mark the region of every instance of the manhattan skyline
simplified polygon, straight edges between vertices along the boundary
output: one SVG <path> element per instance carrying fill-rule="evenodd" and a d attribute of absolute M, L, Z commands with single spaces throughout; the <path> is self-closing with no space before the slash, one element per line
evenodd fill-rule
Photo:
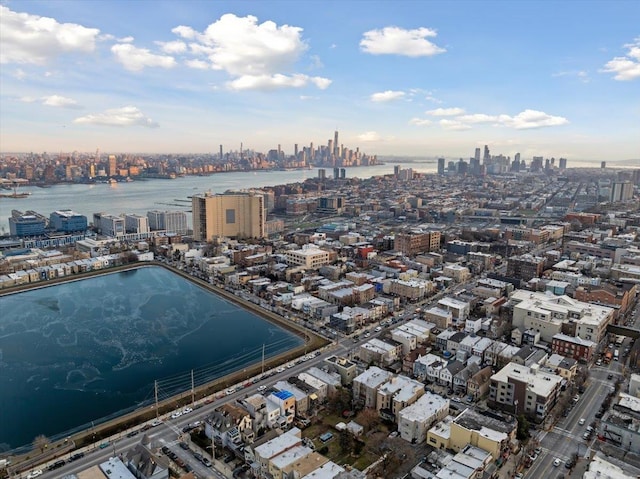
<path fill-rule="evenodd" d="M 294 144 L 331 138 L 326 133 L 339 129 L 344 144 L 379 155 L 468 157 L 470 146 L 489 144 L 506 155 L 567 157 L 586 161 L 638 159 L 637 127 L 640 123 L 640 5 L 636 2 L 303 2 L 31 2 L 0 2 L 0 82 L 1 152 L 87 151 L 215 153 L 221 143 L 228 149 L 247 148 L 265 152 L 281 143 L 283 150 L 292 153 Z"/>

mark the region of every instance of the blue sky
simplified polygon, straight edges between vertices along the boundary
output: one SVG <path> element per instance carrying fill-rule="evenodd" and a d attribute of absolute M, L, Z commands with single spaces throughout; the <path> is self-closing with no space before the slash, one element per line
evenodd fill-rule
<path fill-rule="evenodd" d="M 293 153 L 293 145 L 324 144 L 338 128 L 342 145 L 381 155 L 469 157 L 476 146 L 489 144 L 493 153 L 552 156 L 580 160 L 621 160 L 640 157 L 640 1 L 447 1 L 216 1 L 0 1 L 0 150 L 23 151 L 183 152 L 217 152 L 220 144 L 227 150 L 243 147 L 264 152 L 281 144 L 285 152 Z"/>

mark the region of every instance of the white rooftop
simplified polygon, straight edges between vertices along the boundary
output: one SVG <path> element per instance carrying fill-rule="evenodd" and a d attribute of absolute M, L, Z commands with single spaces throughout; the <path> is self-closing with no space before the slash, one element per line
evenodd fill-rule
<path fill-rule="evenodd" d="M 498 382 L 505 383 L 509 382 L 509 378 L 517 380 L 528 384 L 528 389 L 534 392 L 537 396 L 546 397 L 561 383 L 563 378 L 559 375 L 547 373 L 539 370 L 534 372 L 529 367 L 513 363 L 509 363 L 490 378 Z"/>
<path fill-rule="evenodd" d="M 301 435 L 301 429 L 294 427 L 281 435 L 259 446 L 254 449 L 256 456 L 269 459 L 292 447 L 302 442 Z"/>
<path fill-rule="evenodd" d="M 417 421 L 424 422 L 432 418 L 441 409 L 449 407 L 449 399 L 440 396 L 429 392 L 427 392 L 422 396 L 413 404 L 403 409 L 399 413 L 400 417 L 408 417 L 412 420 Z"/>

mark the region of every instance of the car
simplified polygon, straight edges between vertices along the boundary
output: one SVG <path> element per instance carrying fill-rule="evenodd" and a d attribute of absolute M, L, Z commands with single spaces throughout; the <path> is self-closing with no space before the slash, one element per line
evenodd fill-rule
<path fill-rule="evenodd" d="M 538 457 L 538 455 L 534 453 L 535 454 L 530 455 L 529 458 L 532 462 L 536 460 Z"/>
<path fill-rule="evenodd" d="M 394 431 L 390 433 L 388 437 L 390 438 L 394 438 L 398 436 L 399 435 L 398 431 Z"/>
<path fill-rule="evenodd" d="M 234 393 L 235 392 L 235 388 L 230 388 L 225 391 L 226 396 L 227 395 L 230 395 Z"/>
<path fill-rule="evenodd" d="M 609 373 L 607 377 L 608 381 L 609 380 L 613 379 L 613 374 Z"/>
<path fill-rule="evenodd" d="M 281 373 L 285 372 L 285 368 L 284 367 L 280 367 L 276 369 L 277 374 L 278 373 Z"/>
<path fill-rule="evenodd" d="M 58 460 L 50 465 L 48 468 L 49 471 L 51 471 L 59 468 L 65 465 L 66 462 L 63 460 Z"/>
<path fill-rule="evenodd" d="M 590 434 L 588 431 L 583 434 L 583 438 L 584 440 L 588 440 L 590 438 Z"/>
<path fill-rule="evenodd" d="M 171 414 L 171 418 L 174 419 L 176 419 L 182 416 L 182 412 L 180 411 L 175 411 L 175 412 Z"/>
<path fill-rule="evenodd" d="M 212 467 L 212 463 L 205 457 L 204 456 L 201 460 L 202 463 L 207 467 Z"/>
<path fill-rule="evenodd" d="M 579 421 L 579 425 L 584 425 L 586 421 L 584 420 L 586 419 L 582 418 Z"/>
<path fill-rule="evenodd" d="M 150 424 L 151 427 L 156 427 L 160 426 L 163 422 L 163 421 L 159 419 L 154 419 Z"/>
<path fill-rule="evenodd" d="M 69 462 L 75 461 L 82 458 L 85 455 L 84 452 L 81 452 L 74 454 L 69 458 Z"/>
<path fill-rule="evenodd" d="M 576 395 L 575 397 L 574 395 L 573 402 L 576 403 L 580 400 L 580 396 L 579 395 Z"/>
<path fill-rule="evenodd" d="M 566 469 L 570 469 L 574 467 L 575 464 L 574 464 L 573 460 L 572 460 L 565 462 L 565 467 Z"/>
<path fill-rule="evenodd" d="M 265 391 L 267 388 L 267 386 L 266 385 L 262 385 L 258 387 L 257 390 L 261 392 Z"/>
<path fill-rule="evenodd" d="M 457 402 L 461 402 L 461 399 L 458 397 L 454 397 L 453 396 L 452 401 Z"/>
<path fill-rule="evenodd" d="M 557 458 L 556 458 L 553 463 L 554 467 L 558 467 L 561 463 L 561 460 Z"/>
<path fill-rule="evenodd" d="M 378 332 L 382 331 L 382 328 L 379 326 L 375 328 L 375 332 Z"/>
<path fill-rule="evenodd" d="M 537 456 L 538 455 L 542 453 L 542 449 L 539 447 L 535 449 L 534 452 Z"/>
<path fill-rule="evenodd" d="M 514 475 L 514 479 L 523 479 L 524 475 L 521 473 L 517 473 Z"/>
<path fill-rule="evenodd" d="M 99 445 L 100 450 L 101 449 L 104 449 L 108 447 L 109 447 L 109 442 L 107 441 L 108 442 L 104 442 Z"/>
<path fill-rule="evenodd" d="M 287 369 L 289 369 L 293 367 L 294 365 L 294 363 L 288 363 L 286 366 Z"/>
<path fill-rule="evenodd" d="M 184 409 L 183 407 L 182 414 L 187 414 L 193 411 L 194 410 L 190 407 L 185 407 Z"/>
<path fill-rule="evenodd" d="M 187 443 L 181 441 L 178 446 L 184 450 L 189 450 L 189 447 Z"/>
<path fill-rule="evenodd" d="M 43 474 L 43 471 L 39 469 L 35 469 L 26 476 L 27 478 L 28 479 L 33 479 Z"/>
<path fill-rule="evenodd" d="M 595 366 L 601 366 L 602 364 L 602 360 L 598 359 L 595 364 L 597 365 Z"/>
<path fill-rule="evenodd" d="M 139 434 L 139 430 L 132 430 L 134 431 L 130 431 L 127 435 L 127 437 L 131 438 L 132 437 L 137 436 L 135 435 Z"/>
<path fill-rule="evenodd" d="M 369 333 L 368 331 L 364 333 L 365 338 L 366 337 L 370 337 L 370 331 Z"/>

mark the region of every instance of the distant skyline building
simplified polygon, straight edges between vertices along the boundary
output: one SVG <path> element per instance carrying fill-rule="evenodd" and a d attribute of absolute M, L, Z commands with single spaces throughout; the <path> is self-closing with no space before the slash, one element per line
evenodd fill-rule
<path fill-rule="evenodd" d="M 193 234 L 195 241 L 211 241 L 215 238 L 223 237 L 236 238 L 262 238 L 265 234 L 265 218 L 264 199 L 263 195 L 247 194 L 202 194 L 192 196 Z"/>
<path fill-rule="evenodd" d="M 147 216 L 145 216 L 134 214 L 126 214 L 124 218 L 125 220 L 125 229 L 126 233 L 149 233 L 150 230 Z"/>
<path fill-rule="evenodd" d="M 445 173 L 445 158 L 439 158 L 438 157 L 437 170 L 438 175 L 444 175 Z"/>
<path fill-rule="evenodd" d="M 117 175 L 117 160 L 115 155 L 109 155 L 108 160 L 108 170 L 107 172 L 108 176 L 113 176 Z"/>
<path fill-rule="evenodd" d="M 559 169 L 561 170 L 565 170 L 567 167 L 567 159 L 565 158 L 560 158 L 559 161 Z"/>
<path fill-rule="evenodd" d="M 627 201 L 633 198 L 633 184 L 629 181 L 616 181 L 612 183 L 610 202 L 622 202 Z"/>
<path fill-rule="evenodd" d="M 478 146 L 475 150 L 474 159 L 478 162 L 480 162 L 481 158 L 481 150 Z"/>

